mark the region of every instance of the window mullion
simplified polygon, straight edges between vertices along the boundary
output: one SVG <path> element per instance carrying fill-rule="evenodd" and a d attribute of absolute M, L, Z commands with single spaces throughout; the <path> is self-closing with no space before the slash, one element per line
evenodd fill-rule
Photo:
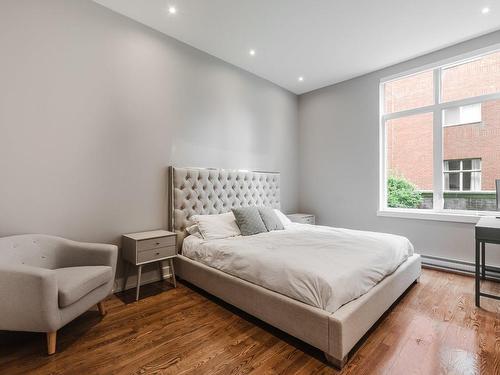
<path fill-rule="evenodd" d="M 433 208 L 436 210 L 442 210 L 444 207 L 443 184 L 443 147 L 442 124 L 442 110 L 435 106 L 433 113 Z M 436 105 L 441 102 L 441 69 L 439 68 L 433 70 L 434 96 L 434 104 Z"/>

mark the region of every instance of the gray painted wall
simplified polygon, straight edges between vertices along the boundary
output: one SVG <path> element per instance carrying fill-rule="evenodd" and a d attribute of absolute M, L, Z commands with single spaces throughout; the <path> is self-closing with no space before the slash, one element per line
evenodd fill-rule
<path fill-rule="evenodd" d="M 299 123 L 300 187 L 299 210 L 316 214 L 318 223 L 336 226 L 394 233 L 406 236 L 413 242 L 418 252 L 428 255 L 458 260 L 473 261 L 474 237 L 474 226 L 470 224 L 378 217 L 379 147 L 378 141 L 379 123 L 379 84 L 380 78 L 391 75 L 500 42 L 500 31 L 385 69 L 299 96 Z M 500 265 L 500 251 L 487 252 L 487 258 L 491 264 Z"/>
<path fill-rule="evenodd" d="M 298 145 L 297 98 L 294 94 L 89 1 L 48 0 L 2 1 L 0 16 L 0 171 L 0 236 L 29 232 L 40 232 L 60 235 L 79 240 L 117 242 L 121 233 L 166 227 L 166 169 L 168 165 L 237 168 L 282 171 L 282 207 L 287 211 L 296 210 L 298 200 Z"/>
<path fill-rule="evenodd" d="M 282 206 L 285 211 L 295 211 L 298 203 L 298 136 L 297 97 L 288 91 L 115 13 L 89 0 L 4 0 L 0 7 L 0 236 L 32 232 L 58 235 L 78 240 L 119 243 L 121 233 L 163 228 L 167 226 L 167 169 L 168 165 L 253 169 L 282 172 Z"/>

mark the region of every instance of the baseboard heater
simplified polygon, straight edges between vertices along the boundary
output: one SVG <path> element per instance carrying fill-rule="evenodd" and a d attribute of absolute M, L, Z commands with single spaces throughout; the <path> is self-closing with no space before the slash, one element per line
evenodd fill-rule
<path fill-rule="evenodd" d="M 422 265 L 428 268 L 437 269 L 459 273 L 472 276 L 475 274 L 475 264 L 471 262 L 462 261 L 443 258 L 425 255 L 421 255 L 422 259 Z M 486 279 L 497 281 L 500 281 L 500 268 L 486 265 Z"/>

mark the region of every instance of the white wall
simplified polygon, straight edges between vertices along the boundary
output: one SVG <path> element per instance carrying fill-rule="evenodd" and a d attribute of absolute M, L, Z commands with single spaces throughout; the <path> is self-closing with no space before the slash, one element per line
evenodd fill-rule
<path fill-rule="evenodd" d="M 91 1 L 43 0 L 22 1 L 8 0 L 0 4 L 0 236 L 30 232 L 49 233 L 79 240 L 117 242 L 122 233 L 167 227 L 166 178 L 168 165 L 235 168 L 282 171 L 282 201 L 284 210 L 295 211 L 298 200 L 297 148 L 298 144 L 297 96 L 279 87 L 115 13 Z"/>
<path fill-rule="evenodd" d="M 281 171 L 283 210 L 295 211 L 298 203 L 298 138 L 297 97 L 288 91 L 115 13 L 89 0 L 2 0 L 0 11 L 0 236 L 24 233 L 47 233 L 77 240 L 119 243 L 122 233 L 167 227 L 167 169 L 168 165 L 232 168 Z"/>
<path fill-rule="evenodd" d="M 379 127 L 379 82 L 381 78 L 500 42 L 500 31 L 479 38 L 357 78 L 299 96 L 299 118 L 300 190 L 299 207 L 301 211 L 317 214 L 317 221 L 321 224 L 394 233 L 406 236 L 414 243 L 418 252 L 427 255 L 465 261 L 474 261 L 474 226 L 470 224 L 378 217 L 379 149 L 378 137 Z M 500 248 L 487 253 L 488 264 L 500 265 Z"/>

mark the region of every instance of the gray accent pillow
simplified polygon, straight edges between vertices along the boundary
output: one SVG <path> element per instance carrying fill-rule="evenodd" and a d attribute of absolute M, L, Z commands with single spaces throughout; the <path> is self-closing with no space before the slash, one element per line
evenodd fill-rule
<path fill-rule="evenodd" d="M 238 226 L 243 236 L 253 235 L 258 233 L 267 232 L 266 227 L 256 207 L 243 207 L 239 208 L 231 209 L 234 215 Z"/>
<path fill-rule="evenodd" d="M 259 207 L 258 210 L 261 217 L 268 231 L 281 230 L 285 229 L 281 221 L 276 214 L 274 210 L 274 209 L 266 207 Z"/>

